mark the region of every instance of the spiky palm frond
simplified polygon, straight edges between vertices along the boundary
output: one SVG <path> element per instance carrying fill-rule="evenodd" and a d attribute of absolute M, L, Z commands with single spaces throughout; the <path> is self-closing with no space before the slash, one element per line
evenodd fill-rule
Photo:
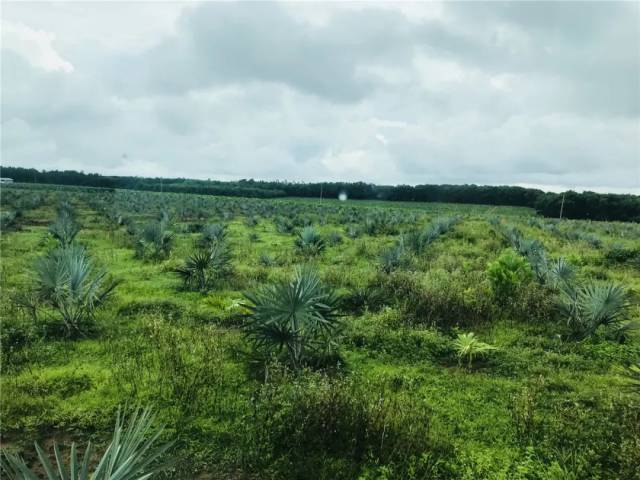
<path fill-rule="evenodd" d="M 36 277 L 35 281 L 37 298 L 41 301 L 59 311 L 69 334 L 74 330 L 80 331 L 80 326 L 83 321 L 91 318 L 96 308 L 100 307 L 109 297 L 119 282 L 108 278 L 107 272 L 103 270 L 97 271 L 83 247 L 74 245 L 67 248 L 58 248 L 36 262 L 35 271 Z"/>
<path fill-rule="evenodd" d="M 277 231 L 282 234 L 286 234 L 292 232 L 294 228 L 294 224 L 293 223 L 289 218 L 281 217 L 276 219 L 275 218 L 275 223 Z"/>
<path fill-rule="evenodd" d="M 473 332 L 459 334 L 453 344 L 460 364 L 464 358 L 467 360 L 468 367 L 471 367 L 473 361 L 476 357 L 484 355 L 491 351 L 495 350 L 497 348 L 486 343 L 479 341 Z"/>
<path fill-rule="evenodd" d="M 273 257 L 266 253 L 262 253 L 259 258 L 259 260 L 260 264 L 266 267 L 271 267 L 275 265 L 276 265 L 276 261 Z"/>
<path fill-rule="evenodd" d="M 173 442 L 157 445 L 165 427 L 154 427 L 155 418 L 150 409 L 138 409 L 127 419 L 118 411 L 112 440 L 95 468 L 90 465 L 93 454 L 93 445 L 89 442 L 81 459 L 78 455 L 76 444 L 72 443 L 68 461 L 64 458 L 58 444 L 54 444 L 54 463 L 47 454 L 36 442 L 35 446 L 40 467 L 48 480 L 139 480 L 148 479 L 169 465 L 161 460 Z M 11 480 L 37 480 L 42 478 L 28 467 L 21 457 L 3 450 L 0 459 L 0 470 Z"/>
<path fill-rule="evenodd" d="M 244 294 L 248 302 L 244 305 L 249 311 L 244 328 L 247 335 L 259 347 L 273 348 L 278 350 L 287 349 L 293 367 L 300 368 L 306 350 L 312 350 L 324 343 L 340 326 L 340 317 L 338 313 L 339 298 L 334 291 L 323 286 L 317 273 L 307 267 L 296 269 L 293 279 L 266 286 L 255 292 Z"/>
<path fill-rule="evenodd" d="M 208 224 L 203 227 L 199 243 L 203 247 L 207 247 L 212 245 L 213 243 L 225 241 L 227 236 L 227 229 L 226 225 L 217 223 L 215 224 Z"/>
<path fill-rule="evenodd" d="M 207 248 L 195 250 L 192 254 L 188 256 L 183 265 L 173 270 L 182 278 L 185 287 L 190 288 L 195 288 L 201 291 L 205 291 L 212 286 L 216 279 L 223 277 L 228 274 L 231 268 L 231 255 L 225 243 L 217 242 Z"/>
<path fill-rule="evenodd" d="M 334 246 L 341 244 L 343 240 L 342 236 L 339 232 L 335 231 L 332 231 L 328 236 L 327 240 L 329 244 L 329 245 Z"/>
<path fill-rule="evenodd" d="M 168 228 L 168 221 L 162 220 L 149 223 L 143 229 L 138 239 L 136 246 L 136 253 L 138 257 L 143 258 L 162 259 L 168 257 L 171 251 L 173 240 L 173 233 Z"/>
<path fill-rule="evenodd" d="M 558 299 L 558 308 L 571 331 L 573 336 L 579 338 L 585 338 L 594 334 L 600 326 L 620 333 L 629 326 L 625 323 L 628 318 L 631 306 L 630 293 L 621 285 L 610 283 L 605 284 L 590 284 L 578 287 L 568 284 L 563 288 Z"/>
<path fill-rule="evenodd" d="M 459 217 L 453 216 L 451 217 L 438 217 L 420 231 L 409 232 L 403 236 L 405 243 L 415 254 L 420 254 L 439 237 L 448 231 L 459 221 Z"/>
<path fill-rule="evenodd" d="M 48 228 L 51 235 L 59 241 L 61 247 L 68 247 L 73 241 L 81 229 L 72 215 L 65 209 L 60 210 L 57 218 L 53 224 Z"/>
<path fill-rule="evenodd" d="M 324 240 L 319 232 L 313 226 L 307 226 L 300 231 L 295 241 L 295 245 L 301 253 L 309 255 L 316 255 L 323 251 L 326 245 Z"/>
<path fill-rule="evenodd" d="M 640 393 L 640 361 L 638 363 L 631 365 L 624 370 L 624 375 L 628 383 L 627 386 L 628 389 L 637 393 Z"/>
<path fill-rule="evenodd" d="M 62 200 L 64 201 L 61 201 L 57 208 L 57 215 L 66 215 L 74 219 L 76 215 L 74 207 L 67 201 Z"/>
<path fill-rule="evenodd" d="M 565 288 L 571 285 L 576 275 L 576 270 L 574 266 L 567 262 L 564 257 L 561 257 L 556 260 L 549 262 L 546 271 L 546 283 L 555 289 Z"/>
<path fill-rule="evenodd" d="M 593 330 L 600 326 L 610 327 L 613 326 L 619 326 L 621 322 L 625 320 L 631 306 L 629 295 L 628 291 L 621 285 L 608 283 L 608 284 L 587 285 L 580 291 L 580 302 L 583 315 Z"/>
<path fill-rule="evenodd" d="M 408 259 L 402 236 L 399 242 L 394 246 L 384 250 L 380 255 L 379 267 L 383 272 L 388 274 L 396 270 L 404 267 L 408 264 L 409 258 Z"/>
<path fill-rule="evenodd" d="M 171 222 L 171 218 L 169 210 L 165 208 L 163 208 L 159 213 L 157 218 L 159 223 L 163 223 L 164 225 L 168 227 L 169 226 Z"/>
<path fill-rule="evenodd" d="M 0 232 L 7 231 L 16 224 L 16 220 L 19 216 L 19 212 L 15 211 L 7 211 L 5 212 L 0 212 Z"/>
<path fill-rule="evenodd" d="M 535 239 L 527 239 L 520 237 L 517 241 L 515 245 L 517 251 L 528 260 L 537 278 L 541 283 L 545 281 L 548 269 L 548 261 L 544 247 L 541 242 Z"/>

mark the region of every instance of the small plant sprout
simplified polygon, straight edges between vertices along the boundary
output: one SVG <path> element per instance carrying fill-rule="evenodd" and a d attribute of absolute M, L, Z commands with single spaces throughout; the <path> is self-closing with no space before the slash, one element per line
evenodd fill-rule
<path fill-rule="evenodd" d="M 483 342 L 479 341 L 473 332 L 459 334 L 454 342 L 454 346 L 458 360 L 458 364 L 462 365 L 462 361 L 466 361 L 468 369 L 469 367 L 470 369 L 475 358 L 485 355 L 492 351 L 496 350 L 496 347 Z"/>

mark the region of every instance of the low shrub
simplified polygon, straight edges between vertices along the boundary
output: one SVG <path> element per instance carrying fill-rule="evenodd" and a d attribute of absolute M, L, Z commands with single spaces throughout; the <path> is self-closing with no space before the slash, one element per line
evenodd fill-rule
<path fill-rule="evenodd" d="M 626 247 L 621 244 L 617 243 L 612 245 L 604 252 L 604 257 L 608 264 L 628 264 L 640 267 L 640 247 Z"/>
<path fill-rule="evenodd" d="M 389 302 L 395 302 L 402 312 L 405 322 L 409 324 L 434 326 L 449 328 L 456 326 L 470 326 L 485 322 L 491 318 L 494 312 L 494 308 L 489 285 L 481 272 L 466 273 L 459 271 L 449 273 L 442 270 L 432 270 L 427 275 L 397 271 L 391 274 L 377 277 L 371 285 L 382 290 L 383 296 Z"/>
<path fill-rule="evenodd" d="M 140 315 L 157 315 L 166 320 L 180 319 L 183 315 L 183 308 L 179 305 L 169 300 L 144 300 L 142 301 L 133 301 L 123 306 L 119 309 L 118 314 L 122 316 L 133 317 Z"/>
<path fill-rule="evenodd" d="M 273 369 L 269 380 L 254 393 L 253 412 L 244 419 L 245 439 L 242 462 L 248 470 L 264 472 L 266 477 L 287 478 L 307 478 L 310 471 L 316 478 L 355 479 L 370 468 L 385 465 L 393 478 L 435 478 L 444 467 L 438 460 L 450 448 L 433 439 L 430 430 L 430 411 L 423 400 L 407 397 L 394 392 L 385 386 L 372 384 L 370 380 L 353 376 L 346 378 L 331 378 L 322 374 L 306 372 L 294 375 L 282 369 Z M 430 461 L 419 462 L 424 455 Z"/>

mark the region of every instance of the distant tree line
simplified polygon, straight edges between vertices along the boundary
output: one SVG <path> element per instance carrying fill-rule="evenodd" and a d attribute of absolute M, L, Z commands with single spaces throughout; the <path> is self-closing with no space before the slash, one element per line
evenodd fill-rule
<path fill-rule="evenodd" d="M 231 181 L 198 180 L 179 178 L 159 178 L 120 176 L 106 176 L 69 170 L 61 171 L 45 171 L 16 167 L 1 167 L 1 176 L 13 178 L 15 182 L 41 183 L 184 193 L 262 198 L 293 197 L 322 198 L 337 198 L 342 192 L 352 199 L 435 202 L 520 206 L 533 208 L 543 216 L 558 217 L 561 209 L 565 218 L 619 221 L 640 221 L 640 196 L 628 194 L 601 194 L 587 191 L 582 193 L 571 191 L 563 193 L 548 193 L 541 190 L 514 186 L 440 185 L 415 185 L 381 186 L 362 182 L 344 183 L 338 182 L 316 183 L 247 180 Z"/>

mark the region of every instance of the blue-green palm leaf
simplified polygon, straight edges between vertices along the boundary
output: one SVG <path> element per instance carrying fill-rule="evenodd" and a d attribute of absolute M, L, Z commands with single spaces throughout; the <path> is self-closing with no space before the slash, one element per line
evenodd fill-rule
<path fill-rule="evenodd" d="M 338 312 L 338 297 L 332 290 L 325 288 L 316 272 L 307 267 L 297 269 L 292 279 L 267 286 L 255 292 L 245 294 L 248 301 L 245 305 L 249 312 L 245 326 L 246 333 L 257 346 L 271 348 L 281 351 L 286 348 L 290 355 L 290 359 L 295 368 L 300 366 L 306 350 L 312 350 L 325 343 L 341 324 Z"/>
<path fill-rule="evenodd" d="M 164 426 L 156 427 L 154 414 L 148 409 L 138 409 L 127 419 L 118 412 L 112 440 L 95 467 L 90 464 L 94 449 L 89 441 L 82 458 L 79 457 L 75 443 L 72 444 L 68 458 L 63 455 L 58 444 L 54 444 L 54 462 L 49 456 L 37 443 L 35 446 L 40 468 L 44 472 L 46 480 L 146 480 L 167 467 L 168 463 L 163 459 L 172 442 L 158 444 L 159 440 L 164 431 Z M 19 456 L 4 450 L 0 456 L 0 470 L 2 477 L 12 480 L 39 480 L 43 477 L 36 474 Z"/>

